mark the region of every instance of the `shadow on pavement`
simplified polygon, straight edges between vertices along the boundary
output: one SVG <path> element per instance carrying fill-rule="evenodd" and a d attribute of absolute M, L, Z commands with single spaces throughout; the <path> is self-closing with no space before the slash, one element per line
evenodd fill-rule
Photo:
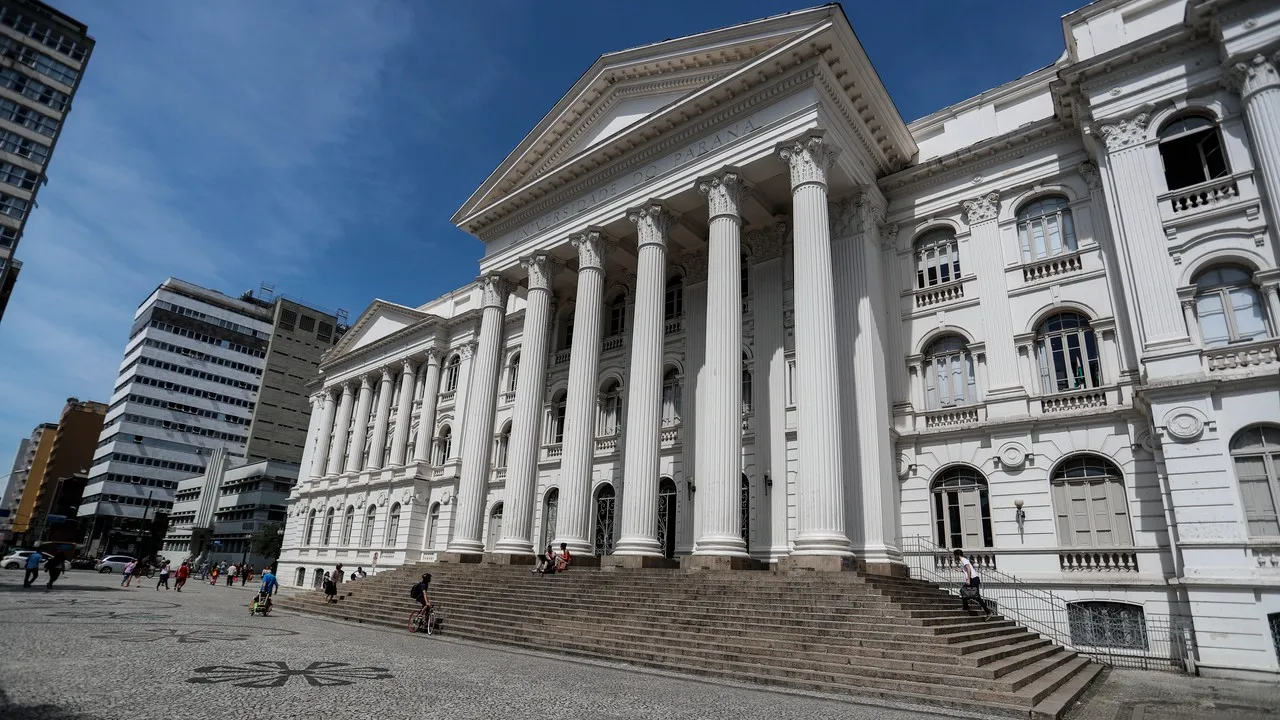
<path fill-rule="evenodd" d="M 0 718 L 7 720 L 99 720 L 98 716 L 89 715 L 69 711 L 55 705 L 49 704 L 21 705 L 13 703 L 5 692 L 0 688 Z"/>

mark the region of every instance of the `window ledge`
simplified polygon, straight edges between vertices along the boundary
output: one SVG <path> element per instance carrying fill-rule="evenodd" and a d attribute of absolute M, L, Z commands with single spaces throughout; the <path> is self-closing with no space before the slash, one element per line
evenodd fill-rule
<path fill-rule="evenodd" d="M 913 290 L 914 305 L 917 310 L 964 299 L 964 278 L 950 282 Z"/>
<path fill-rule="evenodd" d="M 1083 270 L 1083 262 L 1080 250 L 1043 259 L 1024 262 L 1021 266 L 1024 283 L 1029 284 L 1059 278 L 1060 276 L 1077 273 Z"/>
<path fill-rule="evenodd" d="M 1202 351 L 1203 364 L 1207 374 L 1213 375 L 1235 370 L 1250 369 L 1256 366 L 1274 365 L 1280 362 L 1280 338 L 1267 338 L 1263 340 L 1243 343 L 1234 343 L 1221 347 L 1207 348 Z"/>
<path fill-rule="evenodd" d="M 924 416 L 926 429 L 961 427 L 976 424 L 985 420 L 985 407 L 980 405 L 969 405 L 925 411 Z"/>
<path fill-rule="evenodd" d="M 1044 415 L 1105 407 L 1119 398 L 1108 397 L 1113 394 L 1114 388 L 1099 387 L 1083 389 L 1071 390 L 1043 396 L 1039 399 L 1041 411 Z"/>
<path fill-rule="evenodd" d="M 1256 195 L 1253 185 L 1252 172 L 1243 172 L 1219 178 L 1159 195 L 1157 201 L 1160 208 L 1162 222 L 1170 223 L 1211 211 L 1217 208 L 1235 204 L 1246 196 L 1252 197 Z"/>

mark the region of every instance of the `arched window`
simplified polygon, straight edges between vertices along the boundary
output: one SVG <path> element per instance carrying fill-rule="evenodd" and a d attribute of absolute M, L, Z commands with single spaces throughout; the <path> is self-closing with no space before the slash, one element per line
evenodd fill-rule
<path fill-rule="evenodd" d="M 563 442 L 564 437 L 567 393 L 562 390 L 556 394 L 553 398 L 549 414 L 549 421 L 547 427 L 547 444 L 559 444 Z"/>
<path fill-rule="evenodd" d="M 1073 645 L 1084 647 L 1100 647 L 1147 650 L 1148 644 L 1144 612 L 1142 606 L 1127 603 L 1107 601 L 1080 601 L 1067 604 L 1070 633 Z"/>
<path fill-rule="evenodd" d="M 993 546 L 993 535 L 987 482 L 979 471 L 969 466 L 954 466 L 942 472 L 934 482 L 932 491 L 936 542 L 940 547 L 966 549 Z"/>
<path fill-rule="evenodd" d="M 1045 394 L 1098 387 L 1102 385 L 1101 365 L 1095 336 L 1087 318 L 1075 312 L 1064 312 L 1050 316 L 1037 329 L 1035 344 L 1042 382 L 1042 387 Z"/>
<path fill-rule="evenodd" d="M 664 374 L 662 390 L 662 423 L 664 427 L 676 425 L 680 422 L 680 418 L 682 394 L 681 379 L 676 368 L 668 368 Z"/>
<path fill-rule="evenodd" d="M 323 576 L 325 571 L 321 568 L 317 568 L 313 571 L 312 578 L 312 588 L 320 588 L 323 582 Z"/>
<path fill-rule="evenodd" d="M 388 516 L 387 528 L 384 545 L 389 546 L 395 545 L 398 537 L 401 507 L 399 503 L 393 503 Z"/>
<path fill-rule="evenodd" d="M 1022 206 L 1017 213 L 1018 231 L 1024 261 L 1028 262 L 1075 251 L 1077 243 L 1072 216 L 1067 199 L 1061 196 L 1051 196 L 1035 200 Z"/>
<path fill-rule="evenodd" d="M 436 536 L 438 532 L 440 512 L 440 502 L 431 504 L 428 515 L 426 533 L 426 548 L 431 549 L 436 546 Z"/>
<path fill-rule="evenodd" d="M 441 429 L 436 439 L 435 466 L 443 465 L 451 456 L 451 445 L 452 435 L 450 426 L 446 424 Z"/>
<path fill-rule="evenodd" d="M 1133 540 L 1123 474 L 1111 461 L 1096 455 L 1075 455 L 1060 463 L 1051 475 L 1052 499 L 1055 512 L 1059 542 L 1064 547 L 1131 547 Z"/>
<path fill-rule="evenodd" d="M 1212 120 L 1200 115 L 1188 115 L 1173 120 L 1166 124 L 1159 132 L 1159 150 L 1163 162 L 1167 186 L 1170 191 L 1192 186 L 1225 176 L 1230 172 L 1218 127 Z"/>
<path fill-rule="evenodd" d="M 742 473 L 740 483 L 740 535 L 749 548 L 750 542 L 750 483 L 747 475 Z"/>
<path fill-rule="evenodd" d="M 355 511 L 354 506 L 349 505 L 344 512 L 340 542 L 342 546 L 349 546 L 351 543 L 351 539 L 354 520 L 354 515 Z"/>
<path fill-rule="evenodd" d="M 311 545 L 314 538 L 314 526 L 316 521 L 317 511 L 313 509 L 309 511 L 304 536 L 304 545 Z"/>
<path fill-rule="evenodd" d="M 612 555 L 614 548 L 614 524 L 616 501 L 616 492 L 611 484 L 604 483 L 599 488 L 596 494 L 596 503 L 594 541 L 594 552 L 595 556 Z"/>
<path fill-rule="evenodd" d="M 454 354 L 448 361 L 446 365 L 445 376 L 445 392 L 455 392 L 458 388 L 460 368 L 460 355 Z"/>
<path fill-rule="evenodd" d="M 626 327 L 626 298 L 624 294 L 620 294 L 610 303 L 609 310 L 608 337 L 618 336 L 624 334 Z"/>
<path fill-rule="evenodd" d="M 544 497 L 543 520 L 541 532 L 541 542 L 539 546 L 540 550 L 553 543 L 557 532 L 558 500 L 559 493 L 557 488 L 549 489 Z"/>
<path fill-rule="evenodd" d="M 517 353 L 512 356 L 508 367 L 507 380 L 507 386 L 506 391 L 512 393 L 516 391 L 518 379 L 518 373 L 520 361 L 520 354 Z"/>
<path fill-rule="evenodd" d="M 489 552 L 492 552 L 502 535 L 503 515 L 503 503 L 498 501 L 490 512 L 488 532 L 486 547 Z"/>
<path fill-rule="evenodd" d="M 973 359 L 965 340 L 957 335 L 947 335 L 932 342 L 925 350 L 925 377 L 927 408 L 934 409 L 963 406 L 978 402 Z"/>
<path fill-rule="evenodd" d="M 295 574 L 295 586 L 300 587 L 304 586 L 306 579 L 306 571 L 305 567 L 299 567 Z"/>
<path fill-rule="evenodd" d="M 376 516 L 376 505 L 370 504 L 366 510 L 362 530 L 362 546 L 371 546 L 373 541 Z"/>
<path fill-rule="evenodd" d="M 744 413 L 751 411 L 753 406 L 753 378 L 750 357 L 744 352 L 742 358 L 741 383 L 741 398 L 742 408 Z"/>
<path fill-rule="evenodd" d="M 1280 517 L 1277 512 L 1280 505 L 1280 427 L 1271 425 L 1257 425 L 1240 430 L 1231 441 L 1230 448 L 1242 497 L 1249 537 L 1280 537 Z"/>
<path fill-rule="evenodd" d="M 915 250 L 918 288 L 925 288 L 958 280 L 960 276 L 960 266 L 957 241 L 951 229 L 937 229 L 926 233 L 915 242 Z"/>
<path fill-rule="evenodd" d="M 1247 269 L 1237 266 L 1218 266 L 1199 273 L 1194 281 L 1196 288 L 1196 312 L 1204 344 L 1208 347 L 1222 346 L 1234 342 L 1245 342 L 1265 338 L 1268 334 L 1262 299 L 1252 283 L 1252 275 Z"/>
<path fill-rule="evenodd" d="M 675 483 L 670 477 L 661 477 L 658 488 L 658 530 L 657 537 L 660 545 L 663 549 L 665 558 L 675 558 L 675 544 L 677 512 L 676 495 L 677 491 Z"/>
<path fill-rule="evenodd" d="M 677 275 L 668 279 L 665 290 L 664 317 L 666 321 L 674 320 L 683 316 L 683 281 L 682 277 Z"/>
<path fill-rule="evenodd" d="M 506 468 L 508 464 L 509 447 L 511 431 L 511 423 L 509 420 L 500 431 L 496 441 L 494 468 Z"/>
<path fill-rule="evenodd" d="M 621 387 L 617 380 L 609 379 L 601 390 L 600 403 L 600 413 L 598 427 L 598 436 L 607 437 L 618 434 L 622 421 L 622 398 Z"/>

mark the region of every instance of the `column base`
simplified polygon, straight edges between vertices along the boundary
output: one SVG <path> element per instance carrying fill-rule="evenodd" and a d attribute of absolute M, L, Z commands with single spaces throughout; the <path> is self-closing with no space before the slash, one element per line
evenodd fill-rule
<path fill-rule="evenodd" d="M 484 564 L 515 566 L 530 566 L 535 565 L 537 559 L 532 553 L 524 554 L 513 554 L 498 552 L 491 553 L 487 552 L 482 555 Z"/>
<path fill-rule="evenodd" d="M 480 564 L 484 559 L 484 554 L 480 553 L 449 551 L 437 553 L 436 563 L 453 564 Z"/>
<path fill-rule="evenodd" d="M 515 541 L 506 542 L 500 541 L 495 546 L 493 552 L 496 554 L 521 555 L 527 555 L 532 556 L 536 554 L 540 556 L 541 553 L 537 553 L 529 542 Z"/>
<path fill-rule="evenodd" d="M 681 556 L 679 566 L 681 570 L 702 571 L 725 571 L 762 570 L 762 564 L 759 560 L 745 556 L 704 555 Z"/>
<path fill-rule="evenodd" d="M 900 578 L 910 578 L 909 568 L 904 563 L 889 561 L 869 561 L 864 563 L 858 563 L 859 566 L 858 571 L 870 574 Z"/>
<path fill-rule="evenodd" d="M 693 555 L 744 557 L 749 557 L 745 543 L 739 534 L 721 536 L 710 536 L 699 539 L 694 544 Z"/>
<path fill-rule="evenodd" d="M 614 549 L 613 556 L 651 556 L 664 557 L 663 549 L 656 539 L 648 538 L 641 538 L 627 539 L 620 539 Z"/>
<path fill-rule="evenodd" d="M 852 555 L 849 539 L 843 534 L 815 534 L 796 537 L 794 549 L 790 556 L 806 555 L 835 556 Z"/>
<path fill-rule="evenodd" d="M 677 559 L 669 559 L 663 556 L 643 555 L 620 555 L 616 553 L 601 559 L 601 566 L 604 571 L 611 571 L 621 569 L 677 569 L 681 567 L 681 561 Z"/>
<path fill-rule="evenodd" d="M 793 555 L 778 560 L 778 571 L 785 573 L 822 572 L 855 572 L 859 570 L 859 564 L 852 555 Z"/>

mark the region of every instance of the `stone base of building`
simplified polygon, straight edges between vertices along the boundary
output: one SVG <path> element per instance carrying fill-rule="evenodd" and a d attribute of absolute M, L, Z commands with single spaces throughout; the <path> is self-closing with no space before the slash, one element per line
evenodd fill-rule
<path fill-rule="evenodd" d="M 435 562 L 453 564 L 477 564 L 483 562 L 485 555 L 480 553 L 442 552 L 437 555 Z"/>
<path fill-rule="evenodd" d="M 792 555 L 778 559 L 777 568 L 779 572 L 789 573 L 810 572 L 830 572 L 857 571 L 861 569 L 853 556 L 817 555 Z"/>
<path fill-rule="evenodd" d="M 486 564 L 520 566 L 531 566 L 536 564 L 537 558 L 531 554 L 485 553 L 482 561 Z"/>
<path fill-rule="evenodd" d="M 762 563 L 758 559 L 747 557 L 734 557 L 707 555 L 689 555 L 680 558 L 679 566 L 682 570 L 707 571 L 762 570 Z"/>
<path fill-rule="evenodd" d="M 681 567 L 681 561 L 677 559 L 670 559 L 658 556 L 610 555 L 601 559 L 601 566 L 603 570 L 608 571 L 620 569 L 677 569 Z"/>
<path fill-rule="evenodd" d="M 910 578 L 909 568 L 904 563 L 887 561 L 873 561 L 871 562 L 861 562 L 857 563 L 859 572 L 901 578 Z"/>

